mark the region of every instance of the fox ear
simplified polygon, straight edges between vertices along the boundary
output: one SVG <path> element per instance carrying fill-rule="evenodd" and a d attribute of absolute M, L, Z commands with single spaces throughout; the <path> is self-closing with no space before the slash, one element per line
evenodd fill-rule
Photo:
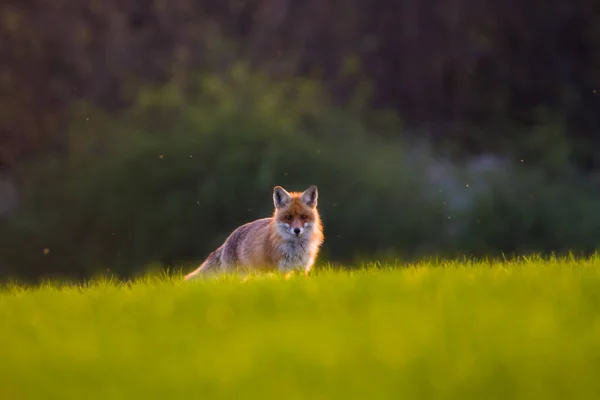
<path fill-rule="evenodd" d="M 291 199 L 291 195 L 284 189 L 280 186 L 276 186 L 274 189 L 273 194 L 273 199 L 275 208 L 280 208 L 285 206 L 290 203 Z"/>
<path fill-rule="evenodd" d="M 318 189 L 316 185 L 312 185 L 302 193 L 301 198 L 302 201 L 307 205 L 312 208 L 316 207 L 317 205 L 318 193 Z"/>

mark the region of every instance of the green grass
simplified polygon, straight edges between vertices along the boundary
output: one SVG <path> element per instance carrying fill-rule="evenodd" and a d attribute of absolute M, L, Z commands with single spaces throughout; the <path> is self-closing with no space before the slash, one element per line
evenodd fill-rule
<path fill-rule="evenodd" d="M 210 398 L 245 399 L 256 398 L 299 399 L 420 399 L 443 398 L 470 399 L 597 399 L 600 395 L 600 259 L 580 261 L 536 261 L 496 264 L 468 264 L 416 265 L 403 269 L 369 269 L 351 272 L 320 271 L 308 280 L 301 277 L 286 280 L 279 276 L 254 277 L 244 282 L 235 277 L 203 282 L 182 282 L 180 277 L 142 280 L 132 283 L 98 282 L 85 286 L 8 287 L 0 290 L 0 399 L 171 399 Z"/>

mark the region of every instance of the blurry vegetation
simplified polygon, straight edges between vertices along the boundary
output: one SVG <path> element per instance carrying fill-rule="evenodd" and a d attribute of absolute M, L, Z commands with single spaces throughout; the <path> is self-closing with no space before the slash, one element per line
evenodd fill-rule
<path fill-rule="evenodd" d="M 325 93 L 312 81 L 299 78 L 277 82 L 238 65 L 220 77 L 210 74 L 191 79 L 182 87 L 172 83 L 143 91 L 134 106 L 109 118 L 88 103 L 75 108 L 67 144 L 70 157 L 51 157 L 29 166 L 22 174 L 31 181 L 23 195 L 27 200 L 5 228 L 1 259 L 11 273 L 34 277 L 46 274 L 87 275 L 110 266 L 112 273 L 127 275 L 155 260 L 170 265 L 201 259 L 240 224 L 272 213 L 271 188 L 279 184 L 296 191 L 316 182 L 321 188 L 320 206 L 328 239 L 321 260 L 350 261 L 359 256 L 415 258 L 429 255 L 488 254 L 503 252 L 594 250 L 600 229 L 600 218 L 591 211 L 600 207 L 600 197 L 586 181 L 573 180 L 568 169 L 558 176 L 538 167 L 495 168 L 485 174 L 467 165 L 451 168 L 424 147 L 416 148 L 396 137 L 379 137 L 350 113 L 331 105 Z M 436 169 L 444 171 L 439 181 L 431 174 Z"/>
<path fill-rule="evenodd" d="M 558 0 L 544 3 L 414 0 L 400 2 L 320 0 L 188 1 L 184 0 L 139 2 L 114 0 L 81 2 L 52 1 L 0 5 L 0 172 L 8 172 L 19 185 L 21 203 L 17 212 L 0 220 L 0 273 L 34 277 L 50 274 L 82 276 L 107 268 L 126 276 L 153 262 L 168 264 L 199 261 L 239 224 L 271 213 L 271 189 L 276 184 L 298 191 L 315 182 L 320 188 L 326 238 L 321 260 L 349 261 L 359 257 L 420 257 L 430 255 L 481 255 L 538 251 L 594 251 L 600 236 L 600 198 L 594 178 L 600 146 L 600 86 L 600 8 L 595 2 Z"/>
<path fill-rule="evenodd" d="M 437 143 L 456 144 L 465 152 L 503 151 L 525 141 L 541 107 L 562 117 L 573 147 L 570 160 L 586 171 L 597 167 L 600 121 L 600 3 L 590 0 L 554 0 L 543 2 L 456 0 L 407 0 L 396 2 L 381 0 L 308 0 L 296 3 L 290 0 L 202 0 L 98 1 L 41 0 L 30 2 L 5 1 L 0 7 L 0 165 L 11 166 L 51 149 L 64 152 L 69 111 L 75 101 L 86 100 L 108 111 L 121 110 L 134 103 L 146 86 L 173 81 L 182 83 L 196 71 L 220 73 L 241 59 L 272 77 L 286 78 L 299 76 L 315 78 L 337 105 L 349 105 L 356 91 L 370 91 L 369 105 L 398 112 L 407 126 L 428 128 L 403 131 L 404 136 L 427 134 Z"/>

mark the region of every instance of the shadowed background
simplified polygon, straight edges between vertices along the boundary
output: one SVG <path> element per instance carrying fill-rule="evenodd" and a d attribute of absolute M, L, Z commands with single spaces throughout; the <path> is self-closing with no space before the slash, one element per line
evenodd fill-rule
<path fill-rule="evenodd" d="M 597 1 L 361 0 L 184 0 L 10 1 L 0 4 L 0 276 L 33 279 L 54 275 L 82 278 L 107 269 L 123 277 L 139 273 L 150 264 L 177 268 L 197 264 L 238 225 L 272 213 L 271 191 L 276 184 L 295 191 L 317 183 L 326 238 L 320 260 L 343 263 L 366 259 L 509 255 L 536 252 L 593 252 L 600 238 L 600 148 L 600 5 Z"/>

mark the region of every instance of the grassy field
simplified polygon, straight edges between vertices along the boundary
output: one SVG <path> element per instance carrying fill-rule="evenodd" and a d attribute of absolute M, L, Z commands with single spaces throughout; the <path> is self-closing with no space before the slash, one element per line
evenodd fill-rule
<path fill-rule="evenodd" d="M 98 282 L 85 286 L 6 287 L 0 290 L 0 400 L 49 399 L 168 399 L 211 398 L 246 399 L 254 398 L 301 399 L 420 399 L 443 398 L 470 399 L 596 399 L 600 397 L 600 258 L 578 261 L 524 261 L 519 263 L 416 265 L 400 269 L 364 269 L 351 272 L 319 271 L 308 280 L 303 277 L 260 276 L 244 281 L 234 277 L 204 282 L 183 282 L 180 277 L 141 280 L 133 283 Z"/>

